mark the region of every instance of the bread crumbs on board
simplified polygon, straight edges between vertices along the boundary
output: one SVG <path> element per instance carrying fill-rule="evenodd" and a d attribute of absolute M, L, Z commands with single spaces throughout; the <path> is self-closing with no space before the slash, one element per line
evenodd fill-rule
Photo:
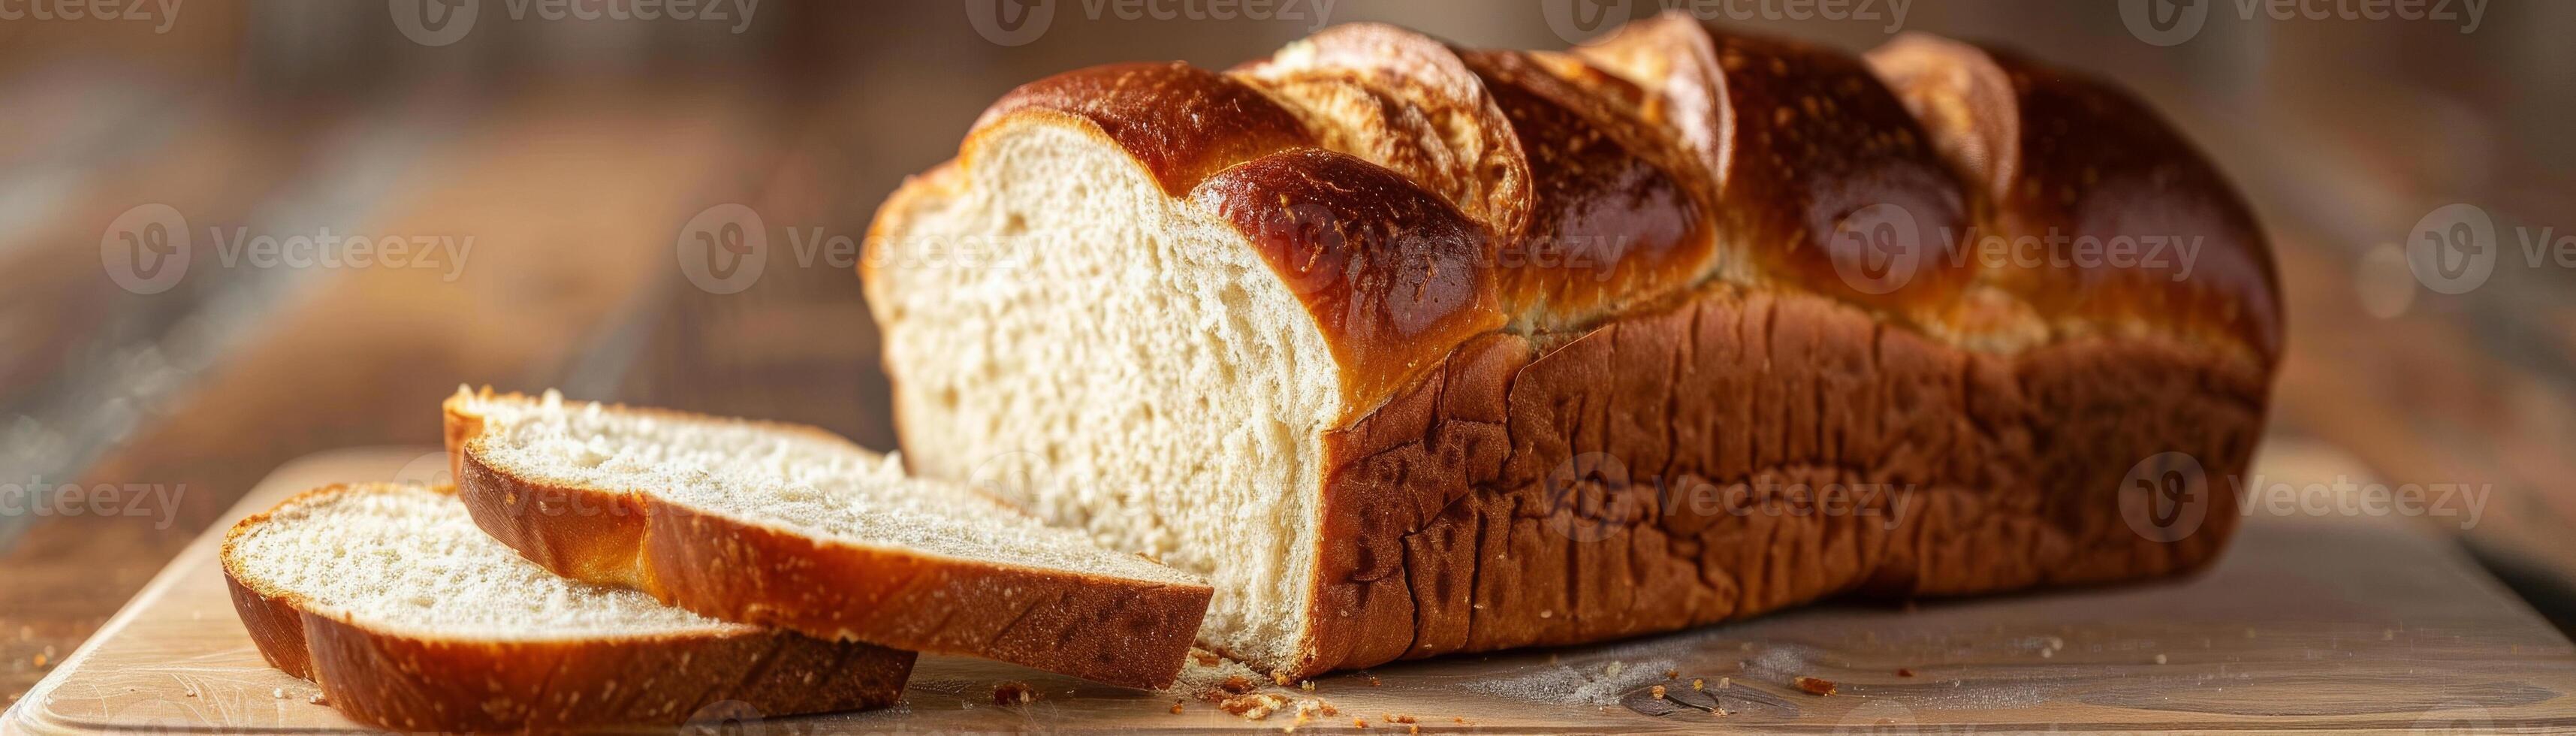
<path fill-rule="evenodd" d="M 1184 712 L 1183 704 L 1192 697 L 1213 704 L 1219 710 L 1246 720 L 1266 720 L 1275 715 L 1292 715 L 1294 721 L 1281 725 L 1283 730 L 1293 731 L 1308 725 L 1314 717 L 1339 717 L 1340 711 L 1330 702 L 1302 694 L 1318 689 L 1317 683 L 1285 676 L 1281 673 L 1262 674 L 1239 662 L 1194 648 L 1174 684 L 1163 691 L 1166 696 L 1175 698 L 1173 713 Z M 1265 689 L 1275 684 L 1280 690 Z"/>
<path fill-rule="evenodd" d="M 1807 676 L 1797 676 L 1793 682 L 1799 689 L 1810 694 L 1821 696 L 1828 696 L 1836 694 L 1838 688 L 1835 682 L 1828 680 Z"/>
<path fill-rule="evenodd" d="M 992 700 L 994 704 L 1004 706 L 1034 702 L 1037 698 L 1037 691 L 1025 682 L 1010 681 L 997 684 L 992 691 Z"/>
<path fill-rule="evenodd" d="M 1219 707 L 1226 712 L 1248 720 L 1260 720 L 1265 719 L 1289 702 L 1286 697 L 1269 693 L 1254 693 L 1231 697 L 1220 702 Z"/>

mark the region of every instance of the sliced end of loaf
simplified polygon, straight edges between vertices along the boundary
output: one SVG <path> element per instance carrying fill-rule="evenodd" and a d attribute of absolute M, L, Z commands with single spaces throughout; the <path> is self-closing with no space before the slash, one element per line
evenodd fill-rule
<path fill-rule="evenodd" d="M 568 581 L 529 564 L 475 528 L 451 489 L 410 485 L 371 484 L 317 488 L 243 521 L 228 533 L 221 556 L 232 600 L 263 657 L 284 671 L 318 683 L 332 704 L 355 719 L 383 727 L 413 730 L 492 730 L 683 722 L 711 708 L 776 715 L 878 707 L 895 701 L 913 662 L 913 653 L 862 644 L 829 642 L 706 618 L 667 606 L 635 591 Z"/>
<path fill-rule="evenodd" d="M 1311 650 L 1307 613 L 1312 608 L 1321 436 L 1344 410 L 1339 366 L 1313 315 L 1239 229 L 1209 209 L 1167 194 L 1157 176 L 1099 130 L 1033 111 L 986 122 L 969 141 L 960 164 L 914 182 L 878 215 L 866 279 L 880 330 L 908 461 L 919 476 L 969 483 L 1025 505 L 1050 523 L 1083 529 L 1113 547 L 1144 550 L 1173 566 L 1209 577 L 1217 592 L 1200 635 L 1211 646 L 1270 669 L 1293 669 Z M 973 261 L 940 257 L 967 244 L 983 256 Z"/>

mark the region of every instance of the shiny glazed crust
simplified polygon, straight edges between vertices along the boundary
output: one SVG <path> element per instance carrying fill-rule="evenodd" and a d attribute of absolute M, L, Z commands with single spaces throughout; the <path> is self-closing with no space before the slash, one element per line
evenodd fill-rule
<path fill-rule="evenodd" d="M 1149 688 L 1167 687 L 1179 672 L 1213 591 L 1206 586 L 1148 582 L 834 542 L 706 513 L 647 492 L 546 484 L 482 462 L 474 441 L 483 423 L 458 396 L 444 404 L 446 431 L 458 489 L 477 525 L 533 562 L 567 578 L 634 587 L 673 605 L 718 619 L 783 628 L 827 639 L 865 642 L 908 650 L 982 657 L 1123 686 Z M 810 432 L 845 441 L 808 426 L 778 424 L 778 431 Z M 680 414 L 651 409 L 617 407 L 614 411 Z"/>
<path fill-rule="evenodd" d="M 1326 435 L 1312 628 L 1295 661 L 1257 663 L 1294 676 L 1452 652 L 1596 641 L 1741 617 L 1843 593 L 1902 598 L 2134 579 L 2190 570 L 2215 558 L 2237 518 L 2219 479 L 2243 470 L 2259 437 L 2282 336 L 2269 251 L 2246 206 L 2213 167 L 2146 107 L 2115 88 L 1994 51 L 1923 36 L 1902 37 L 1867 60 L 1796 42 L 1732 34 L 1668 13 L 1568 53 L 1458 50 L 1400 29 L 1369 25 L 1332 28 L 1278 58 L 1219 74 L 1177 65 L 1101 67 L 1037 81 L 1004 97 L 968 136 L 959 161 L 908 182 L 880 212 L 872 234 L 899 234 L 916 202 L 950 196 L 980 139 L 1012 124 L 1074 125 L 1125 149 L 1173 194 L 1234 223 L 1315 316 L 1343 372 L 1346 418 Z M 2188 278 L 2168 263 L 1994 263 L 1951 250 L 1978 237 L 2188 237 L 2200 250 Z M 2129 483 L 2173 451 L 2203 469 L 2190 529 L 2169 530 Z M 1892 212 L 1915 258 L 1859 269 Z M 1376 99 L 1382 113 L 1354 115 L 1317 99 Z"/>
<path fill-rule="evenodd" d="M 675 724 L 698 718 L 766 717 L 882 707 L 898 699 L 915 659 L 914 653 L 858 643 L 833 643 L 785 632 L 738 625 L 699 633 L 543 641 L 494 641 L 382 631 L 309 609 L 291 592 L 261 590 L 238 576 L 227 553 L 224 572 L 232 603 L 264 659 L 280 670 L 320 685 L 327 703 L 356 720 L 384 728 L 408 731 L 552 730 L 607 725 Z M 367 492 L 365 486 L 330 486 L 306 492 L 297 501 L 328 494 Z M 227 536 L 227 549 L 232 539 L 269 518 L 265 512 L 241 521 Z M 747 709 L 716 705 L 735 700 Z"/>

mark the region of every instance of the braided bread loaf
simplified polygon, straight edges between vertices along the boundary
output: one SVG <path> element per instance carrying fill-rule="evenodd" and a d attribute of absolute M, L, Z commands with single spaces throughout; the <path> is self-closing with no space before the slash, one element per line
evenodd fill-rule
<path fill-rule="evenodd" d="M 862 276 L 883 335 L 904 449 L 915 473 L 973 482 L 1104 540 L 1210 576 L 1217 590 L 1201 639 L 1290 677 L 1452 652 L 1597 641 L 1741 617 L 1841 594 L 1918 597 L 2133 579 L 2188 570 L 2213 559 L 2234 525 L 2234 499 L 2206 479 L 2242 470 L 2258 438 L 2281 337 L 2270 255 L 2249 210 L 2206 160 L 2128 94 L 1998 51 L 1912 34 L 1860 58 L 1800 43 L 1734 34 L 1668 13 L 1567 53 L 1464 50 L 1392 26 L 1341 25 L 1223 74 L 1176 64 L 1121 64 L 1072 72 L 1020 87 L 987 110 L 952 162 L 910 180 L 879 210 Z"/>

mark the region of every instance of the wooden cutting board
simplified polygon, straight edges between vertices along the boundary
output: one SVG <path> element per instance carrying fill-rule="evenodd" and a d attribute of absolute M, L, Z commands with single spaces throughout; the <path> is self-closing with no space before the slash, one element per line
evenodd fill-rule
<path fill-rule="evenodd" d="M 1331 702 L 1341 715 L 1308 723 L 1305 729 L 1390 731 L 1389 714 L 1408 716 L 1424 731 L 1605 732 L 1742 730 L 1831 732 L 2055 731 L 2311 731 L 2566 730 L 2576 724 L 2576 648 L 2445 541 L 2396 518 L 2256 516 L 2215 569 L 2177 582 L 1892 607 L 1832 605 L 1654 638 L 1591 647 L 1439 659 L 1326 677 L 1310 692 L 1281 691 Z M 328 707 L 307 701 L 318 689 L 265 666 L 233 616 L 214 555 L 223 525 L 206 534 L 0 721 L 0 734 L 360 730 Z M 768 719 L 722 707 L 705 712 L 709 724 L 753 732 L 1013 730 L 1277 729 L 1292 724 L 1288 714 L 1248 722 L 1193 699 L 1173 715 L 1174 695 L 1105 687 L 994 663 L 924 656 L 900 705 L 867 713 Z M 350 450 L 308 457 L 278 469 L 233 511 L 236 519 L 304 488 L 337 481 L 430 478 L 442 472 L 444 456 L 417 448 Z M 2368 477 L 2338 452 L 2276 440 L 2258 464 L 2266 478 L 2296 482 Z M 1621 696 L 1666 682 L 1666 672 L 1715 686 L 1727 717 L 1688 709 L 1654 717 L 1621 704 Z M 1028 681 L 1042 699 L 1008 708 L 990 704 L 994 684 Z M 1801 675 L 1834 681 L 1839 693 L 1815 697 L 1790 686 Z"/>

